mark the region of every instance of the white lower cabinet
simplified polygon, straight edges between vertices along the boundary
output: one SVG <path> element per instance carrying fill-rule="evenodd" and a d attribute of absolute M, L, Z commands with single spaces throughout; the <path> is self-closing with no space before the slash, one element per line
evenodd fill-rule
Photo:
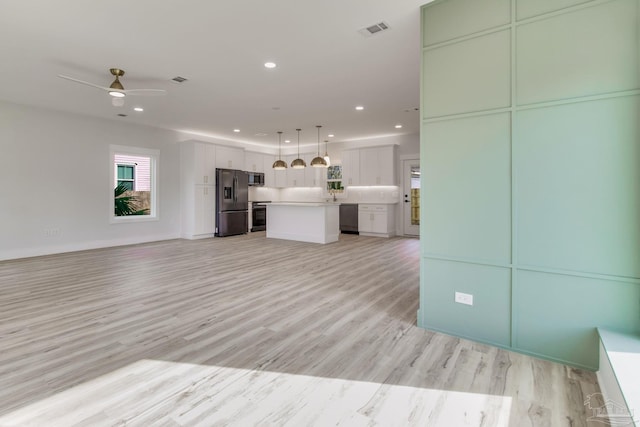
<path fill-rule="evenodd" d="M 360 235 L 368 236 L 387 237 L 395 235 L 395 210 L 394 205 L 370 204 L 360 204 L 358 208 L 358 230 Z"/>
<path fill-rule="evenodd" d="M 189 203 L 185 203 L 183 213 L 183 226 L 182 237 L 190 239 L 194 239 L 213 236 L 215 228 L 215 187 L 208 185 L 193 185 L 192 190 L 191 197 L 187 197 L 192 201 Z"/>

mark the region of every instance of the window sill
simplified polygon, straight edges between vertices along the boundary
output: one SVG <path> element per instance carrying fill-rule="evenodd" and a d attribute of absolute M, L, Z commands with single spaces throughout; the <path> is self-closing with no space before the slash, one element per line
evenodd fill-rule
<path fill-rule="evenodd" d="M 159 220 L 158 216 L 152 216 L 144 215 L 146 216 L 138 215 L 133 215 L 129 216 L 124 216 L 110 217 L 110 223 L 113 224 L 133 223 L 144 222 L 150 222 Z"/>

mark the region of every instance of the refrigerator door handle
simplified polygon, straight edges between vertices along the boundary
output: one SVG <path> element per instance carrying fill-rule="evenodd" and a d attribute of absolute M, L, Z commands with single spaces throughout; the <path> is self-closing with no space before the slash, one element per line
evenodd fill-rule
<path fill-rule="evenodd" d="M 234 175 L 233 182 L 233 197 L 234 205 L 237 201 L 237 183 L 238 181 L 237 176 Z"/>

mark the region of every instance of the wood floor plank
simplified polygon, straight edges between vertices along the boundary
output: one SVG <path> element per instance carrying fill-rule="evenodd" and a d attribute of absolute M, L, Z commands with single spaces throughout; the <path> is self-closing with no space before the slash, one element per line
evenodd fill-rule
<path fill-rule="evenodd" d="M 343 234 L 337 243 L 324 245 L 268 239 L 263 232 L 241 236 L 193 241 L 177 240 L 0 262 L 0 426 L 325 426 L 332 425 L 355 426 L 538 426 L 589 425 L 583 402 L 586 395 L 599 392 L 595 374 L 417 328 L 419 273 L 419 240 L 400 238 L 383 239 Z"/>

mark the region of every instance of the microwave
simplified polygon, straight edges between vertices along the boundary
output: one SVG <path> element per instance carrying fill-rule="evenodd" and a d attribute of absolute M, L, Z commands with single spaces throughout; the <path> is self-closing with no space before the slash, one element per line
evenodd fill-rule
<path fill-rule="evenodd" d="M 248 176 L 248 185 L 251 186 L 264 186 L 265 184 L 265 180 L 264 173 L 258 172 L 246 172 Z"/>

